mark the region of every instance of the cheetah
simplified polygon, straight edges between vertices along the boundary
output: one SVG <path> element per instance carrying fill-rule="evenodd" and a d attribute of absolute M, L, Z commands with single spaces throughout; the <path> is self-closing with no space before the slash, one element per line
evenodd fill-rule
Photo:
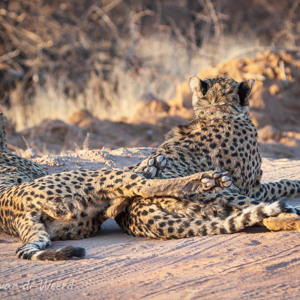
<path fill-rule="evenodd" d="M 132 171 L 143 174 L 148 178 L 176 178 L 200 172 L 214 171 L 221 173 L 227 172 L 227 185 L 222 188 L 218 187 L 214 193 L 204 193 L 179 199 L 169 197 L 156 199 L 146 198 L 133 201 L 126 207 L 125 211 L 119 214 L 116 219 L 118 223 L 127 233 L 135 236 L 164 239 L 191 237 L 199 235 L 209 235 L 236 232 L 246 227 L 258 224 L 266 218 L 268 209 L 272 206 L 282 205 L 282 209 L 298 215 L 291 215 L 291 223 L 300 225 L 299 210 L 288 206 L 282 202 L 284 196 L 300 196 L 300 180 L 283 180 L 273 183 L 261 184 L 261 158 L 257 141 L 257 130 L 249 118 L 249 97 L 254 84 L 252 79 L 240 83 L 226 76 L 219 76 L 202 80 L 195 76 L 190 78 L 190 86 L 193 93 L 192 102 L 196 118 L 187 125 L 175 127 L 167 136 L 165 142 L 160 146 L 145 160 L 137 166 L 133 167 Z M 268 227 L 269 222 L 264 222 Z"/>
<path fill-rule="evenodd" d="M 2 151 L 0 155 L 0 231 L 20 238 L 24 244 L 16 251 L 16 257 L 35 261 L 44 260 L 61 260 L 85 257 L 85 248 L 69 246 L 56 250 L 46 248 L 50 246 L 52 240 L 65 240 L 86 238 L 95 235 L 99 230 L 101 225 L 107 218 L 116 216 L 134 199 L 150 197 L 154 198 L 171 196 L 180 199 L 192 194 L 211 192 L 227 183 L 227 179 L 222 173 L 214 172 L 197 173 L 183 178 L 147 180 L 142 176 L 128 170 L 112 169 L 103 169 L 95 171 L 89 170 L 78 170 L 48 175 L 38 164 L 24 158 Z"/>

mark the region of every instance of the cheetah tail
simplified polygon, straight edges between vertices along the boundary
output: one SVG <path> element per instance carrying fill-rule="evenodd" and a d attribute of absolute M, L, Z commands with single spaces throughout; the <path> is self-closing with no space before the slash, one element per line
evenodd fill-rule
<path fill-rule="evenodd" d="M 185 217 L 174 220 L 171 226 L 166 226 L 167 222 L 152 222 L 156 215 L 147 214 L 146 216 L 142 216 L 139 220 L 143 222 L 145 226 L 139 226 L 140 230 L 139 232 L 133 232 L 134 235 L 139 236 L 144 236 L 152 238 L 166 239 L 183 238 L 198 236 L 226 234 L 235 233 L 244 229 L 244 228 L 252 226 L 260 222 L 265 218 L 275 216 L 283 212 L 287 212 L 288 209 L 284 203 L 275 202 L 273 203 L 262 203 L 258 205 L 252 205 L 236 213 L 229 215 L 226 219 L 221 219 L 216 217 L 209 220 L 204 220 L 201 218 L 191 218 Z M 167 217 L 167 213 L 164 211 L 165 216 Z M 146 232 L 144 228 L 148 229 Z"/>
<path fill-rule="evenodd" d="M 31 260 L 36 261 L 44 261 L 46 260 L 50 261 L 69 260 L 76 257 L 78 258 L 82 258 L 86 255 L 86 251 L 84 248 L 78 247 L 68 246 L 60 249 L 56 249 L 42 250 L 37 249 L 36 245 L 28 243 L 17 249 L 16 254 L 18 258 Z"/>
<path fill-rule="evenodd" d="M 250 227 L 255 225 L 261 222 L 266 218 L 276 216 L 283 212 L 289 212 L 292 208 L 284 203 L 278 202 L 274 202 L 270 204 L 268 203 L 261 203 L 258 205 L 252 205 L 235 214 L 231 215 L 225 219 L 220 221 L 216 224 L 215 220 L 211 220 L 207 226 L 208 230 L 208 234 L 233 233 L 240 231 L 246 228 L 246 227 Z"/>

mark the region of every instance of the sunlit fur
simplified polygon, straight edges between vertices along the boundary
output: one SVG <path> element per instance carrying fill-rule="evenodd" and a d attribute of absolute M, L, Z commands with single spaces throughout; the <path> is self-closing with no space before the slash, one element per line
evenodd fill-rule
<path fill-rule="evenodd" d="M 204 80 L 203 81 L 196 77 L 195 76 L 190 78 L 190 86 L 193 92 L 193 105 L 196 116 L 200 116 L 203 114 L 211 112 L 218 114 L 222 113 L 237 114 L 242 114 L 249 115 L 249 105 L 248 98 L 252 89 L 254 84 L 254 80 L 250 80 L 240 83 L 226 76 L 222 75 Z M 202 87 L 206 85 L 206 89 Z"/>
<path fill-rule="evenodd" d="M 143 172 L 146 176 L 149 169 L 150 177 L 167 178 L 180 177 L 195 173 L 214 170 L 218 172 L 228 172 L 233 183 L 228 190 L 223 189 L 218 193 L 202 193 L 184 200 L 171 198 L 149 199 L 145 198 L 134 201 L 117 217 L 117 221 L 126 232 L 138 236 L 166 239 L 188 237 L 213 234 L 233 233 L 252 225 L 278 211 L 299 212 L 278 201 L 281 197 L 290 196 L 300 196 L 300 180 L 283 180 L 273 183 L 261 183 L 261 157 L 259 151 L 257 139 L 257 129 L 248 117 L 249 97 L 254 81 L 250 80 L 239 83 L 226 76 L 219 76 L 201 81 L 197 76 L 190 79 L 190 86 L 193 93 L 193 103 L 196 117 L 188 124 L 175 127 L 167 136 L 165 142 L 161 145 L 144 161 L 140 165 L 135 167 L 135 172 Z M 295 217 L 291 216 L 287 221 L 291 225 L 295 224 Z"/>
<path fill-rule="evenodd" d="M 104 169 L 94 171 L 82 169 L 48 175 L 40 166 L 24 158 L 8 153 L 0 151 L 0 230 L 20 238 L 23 244 L 16 252 L 18 258 L 33 260 L 61 260 L 85 256 L 85 248 L 68 246 L 61 249 L 47 249 L 51 244 L 51 240 L 64 240 L 85 238 L 95 235 L 99 230 L 102 223 L 109 217 L 116 217 L 134 198 L 170 196 L 181 198 L 187 195 L 208 191 L 207 183 L 214 183 L 213 178 L 214 172 L 198 173 L 191 176 L 166 180 L 147 180 L 142 176 L 128 171 L 117 169 L 110 170 Z"/>

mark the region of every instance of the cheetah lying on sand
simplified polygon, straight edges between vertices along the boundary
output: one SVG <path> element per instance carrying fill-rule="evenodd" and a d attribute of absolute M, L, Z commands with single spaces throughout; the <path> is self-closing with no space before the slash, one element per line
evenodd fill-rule
<path fill-rule="evenodd" d="M 51 240 L 81 239 L 95 235 L 99 230 L 102 222 L 109 217 L 114 217 L 121 211 L 134 199 L 153 197 L 162 197 L 171 196 L 180 199 L 190 194 L 214 191 L 215 188 L 223 186 L 228 180 L 222 173 L 208 172 L 182 178 L 162 180 L 163 179 L 147 180 L 143 177 L 132 172 L 115 169 L 113 170 L 102 169 L 98 171 L 83 170 L 66 172 L 48 175 L 36 164 L 26 159 L 4 152 L 0 152 L 0 229 L 7 233 L 21 238 L 24 245 L 17 250 L 17 258 L 36 260 L 62 260 L 74 257 L 82 257 L 86 254 L 84 248 L 70 246 L 56 250 L 43 250 L 50 245 Z"/>
<path fill-rule="evenodd" d="M 196 77 L 190 78 L 190 84 L 193 94 L 193 105 L 196 117 L 189 125 L 175 127 L 168 135 L 165 142 L 147 159 L 132 170 L 138 173 L 142 173 L 149 178 L 176 178 L 200 172 L 214 171 L 219 172 L 228 172 L 228 183 L 232 181 L 232 185 L 227 184 L 223 191 L 220 186 L 212 193 L 203 193 L 180 199 L 169 197 L 156 199 L 146 198 L 134 200 L 116 219 L 119 224 L 127 233 L 137 236 L 166 239 L 236 232 L 248 226 L 254 225 L 271 215 L 276 216 L 281 210 L 299 214 L 299 210 L 288 206 L 278 201 L 281 197 L 294 196 L 300 196 L 300 180 L 282 180 L 275 183 L 261 184 L 261 158 L 258 147 L 257 138 L 257 130 L 249 118 L 249 104 L 248 99 L 255 80 L 250 80 L 239 83 L 226 76 L 218 76 L 204 81 Z M 294 229 L 300 226 L 300 220 L 295 214 L 283 219 L 265 219 L 264 224 L 271 229 Z"/>
<path fill-rule="evenodd" d="M 218 77 L 204 82 L 194 77 L 191 81 L 191 86 L 194 92 L 194 103 L 196 119 L 188 125 L 175 128 L 171 133 L 168 140 L 148 159 L 132 171 L 114 170 L 105 170 L 93 171 L 85 170 L 66 172 L 49 175 L 35 163 L 5 152 L 0 152 L 0 229 L 7 233 L 21 238 L 24 245 L 17 250 L 17 257 L 34 260 L 60 260 L 84 256 L 85 252 L 83 248 L 70 246 L 56 250 L 45 250 L 51 240 L 84 238 L 96 234 L 104 220 L 109 217 L 115 217 L 121 226 L 129 233 L 139 236 L 167 239 L 189 237 L 197 235 L 232 233 L 282 213 L 299 213 L 298 210 L 276 200 L 283 196 L 300 195 L 300 181 L 284 181 L 264 185 L 260 183 L 261 171 L 260 166 L 261 162 L 256 139 L 256 129 L 248 118 L 248 98 L 253 82 L 238 83 L 228 77 Z M 143 172 L 163 179 L 148 180 L 137 172 Z M 293 218 L 295 225 L 298 219 Z"/>

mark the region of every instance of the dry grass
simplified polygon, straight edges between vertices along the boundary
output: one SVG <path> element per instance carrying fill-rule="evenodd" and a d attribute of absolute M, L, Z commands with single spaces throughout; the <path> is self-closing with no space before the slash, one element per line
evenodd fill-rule
<path fill-rule="evenodd" d="M 154 2 L 145 0 L 128 3 L 122 0 L 85 2 L 81 0 L 63 2 L 54 0 L 44 3 L 26 0 L 20 1 L 16 0 L 0 4 L 0 78 L 0 108 L 15 126 L 19 130 L 39 124 L 41 120 L 48 118 L 67 121 L 69 115 L 79 109 L 87 109 L 99 118 L 114 120 L 130 116 L 137 100 L 145 93 L 151 93 L 166 101 L 179 93 L 187 93 L 178 84 L 192 75 L 209 66 L 216 64 L 235 53 L 249 47 L 264 45 L 281 46 L 298 48 L 300 39 L 300 29 L 297 25 L 299 20 L 300 1 L 267 1 L 257 2 L 239 1 L 202 0 L 190 2 L 186 0 L 167 1 L 159 0 Z M 259 13 L 262 19 L 256 19 Z"/>
<path fill-rule="evenodd" d="M 130 117 L 134 109 L 135 102 L 145 94 L 150 93 L 156 95 L 165 100 L 169 99 L 175 95 L 178 84 L 184 80 L 190 75 L 197 73 L 199 69 L 205 68 L 209 65 L 206 60 L 196 55 L 189 55 L 188 50 L 179 43 L 162 37 L 157 37 L 141 38 L 136 45 L 136 51 L 139 55 L 138 60 L 142 62 L 138 70 L 138 74 L 130 69 L 125 71 L 123 61 L 115 65 L 111 72 L 109 81 L 103 79 L 103 77 L 92 71 L 88 80 L 85 85 L 79 93 L 65 94 L 65 86 L 69 79 L 62 77 L 56 78 L 50 74 L 46 77 L 43 85 L 36 84 L 35 89 L 35 93 L 32 97 L 30 103 L 23 103 L 20 101 L 22 90 L 18 89 L 13 91 L 10 98 L 12 104 L 8 111 L 4 108 L 6 115 L 13 116 L 13 120 L 17 130 L 19 130 L 39 124 L 42 120 L 47 118 L 67 121 L 70 114 L 80 109 L 86 109 L 101 119 L 117 120 L 123 117 Z"/>

